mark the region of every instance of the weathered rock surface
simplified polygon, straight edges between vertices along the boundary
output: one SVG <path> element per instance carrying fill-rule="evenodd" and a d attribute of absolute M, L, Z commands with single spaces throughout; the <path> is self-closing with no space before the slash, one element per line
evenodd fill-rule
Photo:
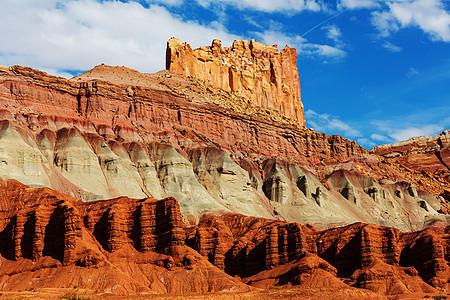
<path fill-rule="evenodd" d="M 173 198 L 158 200 L 150 198 L 138 200 L 123 197 L 111 200 L 98 201 L 86 203 L 47 188 L 38 189 L 27 187 L 15 181 L 0 182 L 1 221 L 0 228 L 0 284 L 4 292 L 47 287 L 69 288 L 76 286 L 98 292 L 119 294 L 156 293 L 203 293 L 227 290 L 247 291 L 251 288 L 227 275 L 212 265 L 203 257 L 185 245 L 185 227 L 177 201 Z"/>
<path fill-rule="evenodd" d="M 431 293 L 448 290 L 450 282 L 449 249 L 449 227 L 441 227 L 429 228 L 421 232 L 403 233 L 394 228 L 360 223 L 322 231 L 307 226 L 239 215 L 225 215 L 221 216 L 205 216 L 197 227 L 187 229 L 187 244 L 209 259 L 208 260 L 231 275 L 239 275 L 245 283 L 264 288 L 283 285 L 297 285 L 314 288 L 320 287 L 331 288 L 338 288 L 346 283 L 351 286 L 365 288 L 384 294 Z"/>
<path fill-rule="evenodd" d="M 427 177 L 435 177 L 443 188 L 437 190 L 434 194 L 439 195 L 442 205 L 438 211 L 445 214 L 450 214 L 450 188 L 448 187 L 450 183 L 450 130 L 446 130 L 441 133 L 432 137 L 422 136 L 416 137 L 397 143 L 381 145 L 373 148 L 370 153 L 381 155 L 392 162 L 396 162 L 409 169 L 427 175 Z"/>
<path fill-rule="evenodd" d="M 445 200 L 437 197 L 446 190 L 440 178 L 428 173 L 413 172 L 394 162 L 390 162 L 370 154 L 360 146 L 339 136 L 328 136 L 284 122 L 277 115 L 253 113 L 235 101 L 231 106 L 224 100 L 232 98 L 200 85 L 196 80 L 168 72 L 145 74 L 121 67 L 113 67 L 102 65 L 71 80 L 54 77 L 32 69 L 17 66 L 0 70 L 0 159 L 0 176 L 15 179 L 31 186 L 46 186 L 86 201 L 126 196 L 136 198 L 173 196 L 178 200 L 184 220 L 190 224 L 196 223 L 204 213 L 232 212 L 305 224 L 309 222 L 324 227 L 347 224 L 358 221 L 393 226 L 403 230 L 418 230 L 434 222 L 449 222 L 445 215 Z M 411 183 L 416 191 L 410 192 Z"/>
<path fill-rule="evenodd" d="M 450 275 L 449 257 L 450 247 L 450 227 L 432 227 L 420 232 L 403 233 L 394 228 L 361 223 L 320 231 L 311 226 L 234 214 L 204 215 L 197 226 L 188 227 L 184 222 L 177 202 L 173 197 L 160 200 L 149 198 L 138 200 L 124 197 L 108 200 L 84 202 L 47 188 L 30 188 L 14 180 L 0 181 L 0 283 L 3 292 L 39 288 L 70 288 L 74 286 L 100 293 L 126 294 L 155 293 L 179 294 L 250 291 L 254 287 L 265 288 L 297 286 L 306 289 L 342 290 L 351 287 L 368 289 L 386 295 L 418 293 L 436 293 L 448 290 Z"/>
<path fill-rule="evenodd" d="M 188 43 L 182 43 L 176 38 L 172 38 L 167 42 L 166 59 L 166 69 L 182 75 L 189 76 L 204 80 L 213 85 L 226 91 L 230 91 L 263 108 L 278 110 L 285 116 L 292 119 L 301 126 L 305 126 L 305 121 L 300 89 L 299 76 L 296 64 L 297 60 L 296 50 L 287 46 L 279 52 L 276 45 L 264 45 L 254 40 L 235 40 L 232 47 L 222 47 L 220 40 L 213 40 L 212 45 L 193 50 Z"/>
<path fill-rule="evenodd" d="M 414 137 L 398 143 L 388 144 L 377 146 L 372 149 L 371 152 L 395 160 L 412 169 L 434 173 L 438 173 L 447 177 L 450 175 L 450 130 L 446 130 L 441 133 L 432 137 L 424 136 Z"/>

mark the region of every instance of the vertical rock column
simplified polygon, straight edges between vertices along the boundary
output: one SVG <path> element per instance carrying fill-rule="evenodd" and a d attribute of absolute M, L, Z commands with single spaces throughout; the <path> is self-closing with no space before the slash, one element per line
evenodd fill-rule
<path fill-rule="evenodd" d="M 45 206 L 39 205 L 34 212 L 34 232 L 32 244 L 33 249 L 32 252 L 32 260 L 36 260 L 43 256 L 42 255 L 44 247 L 45 231 L 45 226 L 48 222 L 50 215 L 48 211 Z"/>
<path fill-rule="evenodd" d="M 139 237 L 140 241 L 139 250 L 144 252 L 147 251 L 155 251 L 156 247 L 157 240 L 155 234 L 156 224 L 156 220 L 155 207 L 154 203 L 149 203 L 146 201 L 141 204 L 139 208 Z"/>
<path fill-rule="evenodd" d="M 266 267 L 267 269 L 271 269 L 279 265 L 279 243 L 278 234 L 279 234 L 277 226 L 273 226 L 270 230 L 268 235 L 266 239 Z"/>
<path fill-rule="evenodd" d="M 63 221 L 64 231 L 63 235 L 64 243 L 64 251 L 62 256 L 62 260 L 63 264 L 68 264 L 72 262 L 76 254 L 76 248 L 77 238 L 81 237 L 81 222 L 78 211 L 76 209 L 71 203 L 67 202 L 62 202 L 58 207 L 61 211 Z"/>
<path fill-rule="evenodd" d="M 125 229 L 126 223 L 125 208 L 119 203 L 114 203 L 110 208 L 107 214 L 107 228 L 106 232 L 107 234 L 106 245 L 106 250 L 112 252 L 121 248 L 124 242 Z"/>
<path fill-rule="evenodd" d="M 176 199 L 172 198 L 167 198 L 157 202 L 156 211 L 156 232 L 158 236 L 158 243 L 157 251 L 174 256 L 183 255 L 185 235 L 183 228 L 183 223 L 181 213 Z"/>
<path fill-rule="evenodd" d="M 21 246 L 22 238 L 24 234 L 24 225 L 27 221 L 27 217 L 26 213 L 22 212 L 20 212 L 12 219 L 13 225 L 13 241 L 13 251 L 14 255 L 13 256 L 15 260 L 16 260 L 22 256 L 22 251 Z"/>

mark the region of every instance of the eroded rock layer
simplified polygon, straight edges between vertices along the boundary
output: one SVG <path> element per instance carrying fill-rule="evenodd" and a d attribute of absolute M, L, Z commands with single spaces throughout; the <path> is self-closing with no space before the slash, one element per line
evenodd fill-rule
<path fill-rule="evenodd" d="M 30 188 L 12 180 L 0 183 L 1 224 L 0 229 L 0 285 L 3 291 L 14 291 L 41 288 L 70 288 L 75 286 L 101 293 L 127 294 L 148 293 L 205 293 L 232 289 L 238 291 L 249 291 L 249 287 L 219 270 L 200 255 L 185 245 L 185 225 L 182 219 L 177 201 L 173 198 L 159 200 L 148 198 L 140 200 L 121 198 L 86 203 L 47 188 Z"/>
<path fill-rule="evenodd" d="M 308 289 L 333 289 L 362 288 L 386 295 L 444 292 L 450 288 L 450 227 L 431 227 L 420 232 L 403 233 L 394 228 L 361 223 L 321 231 L 311 226 L 236 214 L 204 215 L 197 226 L 188 227 L 183 221 L 177 201 L 171 197 L 160 200 L 148 198 L 138 200 L 124 197 L 108 200 L 84 202 L 47 188 L 30 188 L 14 180 L 0 181 L 0 285 L 3 291 L 29 290 L 39 288 L 70 288 L 75 286 L 95 292 L 131 295 L 146 293 L 186 294 L 216 292 L 245 292 L 255 287 L 267 289 L 284 286 L 296 286 Z"/>
<path fill-rule="evenodd" d="M 264 45 L 254 40 L 235 40 L 232 47 L 222 47 L 220 40 L 213 40 L 212 45 L 193 50 L 188 43 L 182 43 L 176 38 L 172 38 L 167 42 L 166 69 L 182 75 L 190 76 L 207 81 L 211 84 L 226 91 L 230 91 L 261 107 L 279 110 L 282 114 L 296 122 L 301 126 L 305 126 L 305 121 L 300 89 L 299 76 L 296 64 L 297 60 L 296 50 L 287 46 L 279 52 L 276 45 Z"/>
<path fill-rule="evenodd" d="M 416 137 L 397 143 L 381 145 L 373 148 L 371 152 L 393 159 L 410 168 L 423 171 L 427 171 L 433 173 L 438 173 L 447 177 L 450 177 L 450 130 L 446 130 L 436 136 L 430 137 L 424 136 Z"/>
<path fill-rule="evenodd" d="M 424 136 L 414 137 L 410 139 L 397 143 L 381 145 L 373 148 L 371 152 L 378 155 L 381 155 L 391 161 L 395 161 L 409 169 L 418 171 L 431 177 L 435 177 L 440 182 L 443 187 L 439 195 L 445 204 L 441 210 L 446 213 L 450 213 L 450 207 L 449 203 L 450 199 L 450 130 L 446 130 L 432 137 Z"/>
<path fill-rule="evenodd" d="M 246 283 L 265 288 L 282 285 L 297 285 L 313 287 L 337 288 L 345 283 L 351 286 L 368 289 L 384 294 L 430 293 L 448 290 L 450 283 L 449 253 L 450 249 L 449 239 L 450 227 L 429 228 L 421 232 L 403 233 L 394 228 L 358 223 L 343 227 L 320 231 L 313 227 L 265 219 L 235 215 L 211 216 L 203 217 L 198 227 L 187 229 L 187 244 L 209 259 L 208 260 L 231 275 L 239 275 Z M 337 277 L 345 280 L 337 280 Z"/>
<path fill-rule="evenodd" d="M 71 80 L 51 76 L 33 69 L 15 66 L 0 68 L 0 177 L 7 179 L 15 179 L 30 186 L 40 187 L 46 186 L 85 201 L 89 201 L 126 196 L 134 198 L 157 198 L 174 197 L 179 203 L 184 220 L 189 224 L 196 224 L 202 215 L 208 212 L 222 213 L 231 212 L 306 224 L 311 223 L 324 227 L 347 224 L 358 221 L 393 226 L 403 230 L 418 230 L 434 222 L 448 222 L 445 212 L 446 199 L 437 197 L 445 191 L 445 185 L 433 174 L 411 171 L 399 164 L 370 154 L 363 148 L 339 136 L 329 136 L 280 121 L 272 115 L 250 114 L 233 107 L 223 106 L 204 99 L 217 95 L 188 78 L 168 72 L 153 74 L 143 74 L 121 67 L 100 66 Z"/>

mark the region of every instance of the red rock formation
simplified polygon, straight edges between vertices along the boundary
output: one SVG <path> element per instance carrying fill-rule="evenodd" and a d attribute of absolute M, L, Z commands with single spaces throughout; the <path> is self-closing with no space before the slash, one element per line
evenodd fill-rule
<path fill-rule="evenodd" d="M 291 223 L 233 215 L 226 215 L 220 217 L 208 216 L 203 219 L 197 228 L 188 229 L 187 244 L 201 253 L 214 263 L 214 245 L 221 244 L 220 250 L 225 253 L 225 269 L 227 273 L 245 278 L 244 282 L 266 288 L 276 285 L 303 285 L 315 287 L 319 284 L 325 284 L 329 288 L 344 284 L 335 277 L 347 278 L 346 282 L 352 286 L 370 289 L 383 294 L 429 293 L 448 289 L 450 270 L 448 262 L 450 248 L 448 228 L 432 228 L 416 233 L 403 233 L 393 228 L 360 223 L 319 232 L 312 228 Z M 222 243 L 216 234 L 217 230 L 227 234 Z"/>
<path fill-rule="evenodd" d="M 26 287 L 65 287 L 75 285 L 101 292 L 118 285 L 114 293 L 133 293 L 150 290 L 162 293 L 210 292 L 225 289 L 249 290 L 243 283 L 224 274 L 238 275 L 248 284 L 265 288 L 276 286 L 300 286 L 306 288 L 325 288 L 340 289 L 349 286 L 370 289 L 382 294 L 430 293 L 449 289 L 450 228 L 430 228 L 421 232 L 402 233 L 392 228 L 359 223 L 348 226 L 322 231 L 298 224 L 233 214 L 204 216 L 197 227 L 185 228 L 176 199 L 168 198 L 163 200 L 122 198 L 85 203 L 47 188 L 29 188 L 15 181 L 2 182 L 0 184 L 0 216 L 2 223 L 0 230 L 0 252 L 2 264 L 0 268 L 0 282 L 8 290 L 24 289 L 23 278 L 36 278 Z M 88 275 L 95 278 L 95 282 L 87 282 L 80 279 Z M 101 272 L 109 272 L 107 281 L 99 279 Z M 60 272 L 73 273 L 75 277 L 68 278 Z M 48 279 L 44 282 L 40 279 L 43 275 Z M 44 270 L 57 270 L 51 274 Z M 208 260 L 219 268 L 212 267 Z M 187 246 L 194 248 L 200 255 Z"/>
<path fill-rule="evenodd" d="M 162 293 L 201 293 L 219 291 L 224 289 L 249 290 L 244 284 L 228 276 L 210 264 L 198 254 L 185 246 L 184 225 L 177 201 L 172 198 L 161 200 L 150 199 L 136 200 L 122 197 L 117 199 L 85 203 L 47 188 L 39 189 L 27 187 L 15 181 L 1 182 L 0 191 L 0 217 L 2 221 L 0 228 L 0 281 L 4 291 L 15 291 L 23 289 L 50 287 L 72 287 L 73 285 L 99 292 L 112 292 L 118 294 L 151 291 Z"/>
<path fill-rule="evenodd" d="M 208 157 L 206 164 L 215 158 L 212 148 L 229 157 L 249 173 L 249 180 L 242 178 L 243 188 L 249 191 L 250 197 L 239 197 L 259 205 L 259 211 L 249 207 L 244 213 L 299 222 L 325 223 L 333 207 L 325 202 L 342 207 L 341 217 L 334 220 L 335 224 L 346 224 L 357 221 L 382 222 L 405 229 L 415 230 L 422 229 L 424 214 L 432 214 L 437 218 L 447 207 L 432 204 L 440 200 L 428 198 L 420 207 L 414 197 L 405 203 L 414 218 L 408 219 L 403 210 L 395 221 L 395 214 L 381 215 L 388 208 L 371 206 L 376 199 L 357 202 L 342 202 L 344 186 L 330 186 L 328 180 L 333 170 L 352 170 L 362 180 L 368 176 L 373 184 L 396 181 L 413 182 L 417 188 L 428 191 L 435 197 L 442 193 L 446 186 L 430 174 L 414 173 L 398 165 L 369 154 L 365 149 L 339 136 L 330 136 L 284 122 L 277 115 L 252 113 L 206 99 L 212 98 L 229 99 L 230 95 L 215 94 L 194 80 L 172 73 L 142 74 L 118 67 L 100 66 L 69 81 L 27 68 L 17 66 L 1 70 L 0 75 L 0 104 L 3 109 L 2 131 L 7 132 L 2 138 L 9 137 L 16 139 L 5 141 L 5 146 L 20 142 L 20 149 L 26 148 L 28 152 L 10 149 L 6 158 L 1 157 L 2 161 L 15 169 L 4 175 L 17 174 L 15 178 L 24 182 L 48 186 L 85 201 L 118 197 L 124 195 L 140 198 L 151 196 L 159 198 L 168 196 L 167 189 L 161 186 L 163 173 L 157 175 L 155 168 L 166 168 L 155 161 L 163 158 L 160 149 L 171 146 L 188 171 L 189 163 L 193 163 L 192 181 L 199 180 L 202 170 L 194 160 Z M 208 184 L 216 182 L 207 176 L 197 186 L 203 187 L 217 199 L 222 191 L 211 190 Z M 184 216 L 195 224 L 202 212 L 193 212 Z M 311 182 L 301 184 L 302 172 L 311 173 Z M 215 201 L 217 210 L 225 208 L 222 202 L 209 198 L 210 203 Z M 303 213 L 318 217 L 314 220 L 303 220 Z M 357 195 L 360 189 L 370 188 L 362 184 L 352 193 Z M 227 206 L 231 211 L 242 213 L 239 207 Z M 299 210 L 300 205 L 305 205 L 311 198 L 312 202 L 304 207 L 311 211 Z M 188 210 L 190 206 L 180 200 L 181 208 Z M 216 172 L 220 177 L 238 173 L 224 174 Z M 388 205 L 377 200 L 380 207 Z M 192 190 L 180 187 L 180 192 Z M 184 180 L 173 180 L 176 185 Z M 275 166 L 271 157 L 277 157 Z"/>
<path fill-rule="evenodd" d="M 227 47 L 222 48 L 221 41 L 215 39 L 210 47 L 203 47 L 193 50 L 188 43 L 181 43 L 177 38 L 172 38 L 167 42 L 166 59 L 166 69 L 178 74 L 195 77 L 206 81 L 213 85 L 226 91 L 231 91 L 263 108 L 279 110 L 284 115 L 292 119 L 301 126 L 305 126 L 305 121 L 301 97 L 298 71 L 296 66 L 297 60 L 296 50 L 287 46 L 279 52 L 276 45 L 264 45 L 254 40 L 235 40 L 231 48 Z"/>
<path fill-rule="evenodd" d="M 330 162 L 340 162 L 367 152 L 365 149 L 339 136 L 331 136 L 282 124 L 257 116 L 246 116 L 206 103 L 197 101 L 193 102 L 177 94 L 158 89 L 143 87 L 135 87 L 133 97 L 128 96 L 127 87 L 104 82 L 85 82 L 69 81 L 62 78 L 53 77 L 33 69 L 16 66 L 10 68 L 10 72 L 1 72 L 0 104 L 7 109 L 6 113 L 20 119 L 19 124 L 26 127 L 33 126 L 33 132 L 39 133 L 44 129 L 55 131 L 61 128 L 74 127 L 86 133 L 95 133 L 107 139 L 112 132 L 119 141 L 128 142 L 140 140 L 147 135 L 152 138 L 157 138 L 156 133 L 164 133 L 161 139 L 178 144 L 176 140 L 188 136 L 196 142 L 212 141 L 212 145 L 236 151 L 303 160 L 307 159 L 314 163 L 321 159 L 328 158 Z M 20 102 L 26 110 L 20 108 L 13 102 Z M 133 124 L 141 124 L 137 128 Z"/>
<path fill-rule="evenodd" d="M 292 285 L 307 288 L 337 289 L 346 287 L 346 284 L 337 278 L 337 270 L 327 262 L 316 255 L 308 252 L 305 252 L 300 259 L 278 266 L 273 269 L 260 272 L 243 280 L 244 282 L 253 286 L 267 289 L 272 287 Z"/>
<path fill-rule="evenodd" d="M 424 136 L 416 137 L 397 143 L 382 145 L 375 147 L 371 150 L 372 153 L 385 156 L 401 163 L 409 168 L 422 171 L 427 171 L 433 173 L 437 173 L 448 177 L 450 174 L 450 130 L 447 130 L 435 136 L 431 137 Z"/>

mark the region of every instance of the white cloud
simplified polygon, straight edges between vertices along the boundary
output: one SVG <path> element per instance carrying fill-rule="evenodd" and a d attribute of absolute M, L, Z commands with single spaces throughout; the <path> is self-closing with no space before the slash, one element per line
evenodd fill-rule
<path fill-rule="evenodd" d="M 144 0 L 146 3 L 151 4 L 157 3 L 170 6 L 177 6 L 181 5 L 184 1 L 185 0 Z"/>
<path fill-rule="evenodd" d="M 380 6 L 379 5 L 377 0 L 340 0 L 338 3 L 338 8 L 343 9 L 365 9 L 372 8 Z"/>
<path fill-rule="evenodd" d="M 378 129 L 378 132 L 371 135 L 371 139 L 375 141 L 376 140 L 382 142 L 397 142 L 402 141 L 408 139 L 412 137 L 423 136 L 433 136 L 441 132 L 448 127 L 448 120 L 443 121 L 438 124 L 422 124 L 420 125 L 416 122 L 415 124 L 403 119 L 401 120 L 384 120 L 374 121 L 370 122 Z M 416 118 L 416 116 L 408 116 L 408 118 Z M 426 115 L 426 112 L 423 113 Z"/>
<path fill-rule="evenodd" d="M 328 114 L 320 114 L 310 109 L 305 112 L 305 117 L 307 121 L 308 125 L 309 125 L 316 130 L 322 132 L 326 131 L 330 134 L 337 134 L 335 133 L 341 134 L 347 137 L 361 137 L 362 135 L 360 131 L 352 127 L 335 117 Z"/>
<path fill-rule="evenodd" d="M 444 128 L 438 125 L 427 125 L 419 128 L 417 127 L 411 127 L 400 129 L 392 130 L 394 131 L 388 135 L 397 141 L 402 141 L 408 139 L 412 137 L 423 136 L 431 136 L 435 135 L 444 130 Z"/>
<path fill-rule="evenodd" d="M 371 135 L 370 138 L 371 139 L 375 141 L 386 142 L 388 142 L 392 140 L 388 137 L 387 136 L 375 133 Z"/>
<path fill-rule="evenodd" d="M 387 36 L 392 32 L 399 30 L 399 28 L 416 27 L 420 28 L 421 30 L 431 36 L 432 39 L 446 42 L 450 42 L 450 15 L 441 1 L 437 0 L 396 0 L 387 2 L 388 10 L 380 12 L 378 11 L 372 13 L 372 23 L 380 32 L 381 36 Z"/>
<path fill-rule="evenodd" d="M 327 30 L 326 36 L 330 39 L 334 41 L 339 42 L 342 35 L 342 34 L 339 28 L 334 24 L 331 24 L 323 27 Z"/>
<path fill-rule="evenodd" d="M 375 143 L 369 139 L 365 138 L 358 138 L 357 141 L 357 143 L 364 146 L 368 148 L 371 148 L 375 146 L 377 144 Z"/>
<path fill-rule="evenodd" d="M 342 38 L 342 34 L 340 29 L 334 24 L 329 24 L 331 25 L 326 25 L 322 27 L 325 31 L 326 29 L 326 37 L 333 41 L 335 45 L 336 48 L 342 49 L 344 46 L 344 44 L 341 39 Z"/>
<path fill-rule="evenodd" d="M 0 64 L 8 65 L 19 64 L 51 71 L 64 72 L 59 70 L 87 70 L 98 64 L 124 65 L 145 72 L 153 72 L 164 68 L 166 42 L 173 35 L 184 41 L 189 41 L 193 47 L 209 44 L 215 38 L 222 39 L 224 43 L 230 44 L 236 37 L 226 31 L 218 23 L 203 24 L 193 21 L 186 21 L 157 5 L 150 5 L 147 9 L 135 2 L 124 3 L 117 1 L 105 1 L 100 3 L 93 0 L 72 0 L 63 2 L 55 0 L 39 1 L 27 0 L 17 1 L 9 0 L 2 3 L 0 14 L 0 27 L 9 29 L 2 31 L 2 43 L 0 43 Z"/>
<path fill-rule="evenodd" d="M 393 44 L 387 41 L 381 46 L 387 50 L 394 53 L 397 53 L 402 51 L 402 48 L 399 46 Z"/>
<path fill-rule="evenodd" d="M 385 37 L 390 36 L 391 32 L 395 32 L 399 30 L 399 26 L 395 19 L 389 12 L 385 11 L 381 12 L 379 11 L 375 11 L 373 12 L 372 13 L 371 22 L 373 26 L 377 28 L 381 37 Z"/>
<path fill-rule="evenodd" d="M 420 74 L 415 68 L 412 67 L 410 68 L 409 69 L 406 75 L 408 76 L 406 77 L 410 77 Z"/>
<path fill-rule="evenodd" d="M 269 44 L 288 45 L 297 48 L 299 54 L 303 56 L 314 57 L 318 57 L 322 59 L 327 62 L 328 59 L 338 59 L 342 58 L 346 56 L 346 52 L 338 47 L 327 45 L 312 43 L 298 35 L 289 36 L 279 31 L 273 30 L 268 30 L 261 32 L 256 32 L 254 33 L 262 43 Z"/>
<path fill-rule="evenodd" d="M 290 14 L 299 12 L 307 10 L 310 11 L 320 11 L 324 7 L 321 3 L 321 1 L 309 0 L 279 0 L 275 1 L 271 0 L 196 0 L 199 4 L 205 7 L 209 7 L 213 5 L 223 4 L 235 7 L 239 9 L 249 9 L 266 12 L 282 12 Z"/>

